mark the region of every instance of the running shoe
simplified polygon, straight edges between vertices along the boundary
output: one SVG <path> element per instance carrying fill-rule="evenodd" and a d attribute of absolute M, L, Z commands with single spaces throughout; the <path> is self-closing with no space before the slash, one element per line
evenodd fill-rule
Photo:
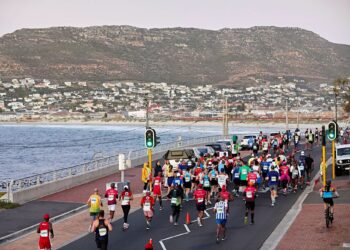
<path fill-rule="evenodd" d="M 226 237 L 224 237 L 220 240 L 225 241 L 226 239 Z"/>
<path fill-rule="evenodd" d="M 248 217 L 244 217 L 244 224 L 248 224 Z"/>
<path fill-rule="evenodd" d="M 173 223 L 173 217 L 174 216 L 170 215 L 169 222 L 172 223 Z"/>
<path fill-rule="evenodd" d="M 174 226 L 178 226 L 179 225 L 176 221 L 174 224 Z"/>
<path fill-rule="evenodd" d="M 220 241 L 220 239 L 218 238 L 216 238 L 216 243 L 219 243 Z"/>

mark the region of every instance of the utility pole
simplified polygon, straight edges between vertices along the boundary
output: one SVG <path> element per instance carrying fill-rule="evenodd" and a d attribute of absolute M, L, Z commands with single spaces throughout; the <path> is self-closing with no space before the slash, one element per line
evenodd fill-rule
<path fill-rule="evenodd" d="M 297 127 L 299 130 L 299 107 L 300 103 L 299 102 L 299 98 L 297 101 Z"/>
<path fill-rule="evenodd" d="M 146 102 L 146 129 L 149 128 L 149 103 L 148 94 L 145 100 Z"/>
<path fill-rule="evenodd" d="M 289 128 L 288 119 L 288 97 L 286 100 L 286 132 Z"/>
<path fill-rule="evenodd" d="M 337 92 L 339 90 L 336 90 L 335 92 L 334 90 L 335 100 L 335 121 L 337 124 L 337 94 L 338 96 Z"/>
<path fill-rule="evenodd" d="M 226 139 L 228 136 L 228 102 L 227 97 L 225 97 L 225 101 L 223 105 L 223 135 Z"/>

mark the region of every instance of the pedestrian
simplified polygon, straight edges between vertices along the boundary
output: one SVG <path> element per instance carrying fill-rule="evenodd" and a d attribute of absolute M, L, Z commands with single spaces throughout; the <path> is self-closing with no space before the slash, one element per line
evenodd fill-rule
<path fill-rule="evenodd" d="M 151 223 L 154 213 L 154 208 L 153 208 L 155 203 L 154 198 L 150 195 L 150 191 L 148 190 L 145 191 L 145 195 L 141 200 L 141 207 L 143 210 L 146 221 L 146 228 L 148 231 L 151 227 Z"/>
<path fill-rule="evenodd" d="M 39 249 L 42 250 L 51 250 L 51 243 L 50 238 L 53 239 L 54 237 L 54 233 L 53 229 L 52 224 L 53 223 L 49 222 L 50 217 L 49 214 L 45 214 L 43 217 L 44 221 L 42 221 L 39 225 L 37 229 L 37 233 L 40 234 L 39 239 Z"/>
<path fill-rule="evenodd" d="M 248 218 L 249 210 L 251 215 L 251 220 L 250 225 L 254 224 L 254 213 L 255 207 L 256 189 L 251 182 L 250 184 L 249 182 L 249 186 L 245 188 L 244 192 L 243 193 L 243 198 L 244 196 L 246 210 L 245 211 L 244 224 L 247 224 L 248 222 Z"/>
<path fill-rule="evenodd" d="M 169 197 L 171 201 L 171 205 L 172 213 L 170 216 L 170 223 L 174 223 L 175 227 L 176 226 L 178 225 L 178 221 L 181 209 L 181 203 L 184 195 L 183 194 L 183 190 L 181 189 L 179 184 L 175 184 L 175 185 L 172 189 L 168 195 L 168 199 Z"/>
<path fill-rule="evenodd" d="M 87 202 L 88 206 L 90 207 L 89 212 L 90 212 L 90 216 L 92 220 L 88 230 L 90 232 L 93 223 L 96 219 L 102 206 L 103 206 L 102 201 L 97 188 L 96 189 L 95 187 L 94 192 L 89 198 Z"/>
<path fill-rule="evenodd" d="M 128 219 L 128 215 L 131 207 L 130 202 L 132 199 L 133 201 L 133 195 L 131 191 L 129 189 L 128 185 L 125 185 L 124 187 L 124 191 L 122 192 L 120 197 L 122 210 L 123 210 L 123 220 L 124 218 L 123 230 L 125 230 L 129 228 Z"/>
<path fill-rule="evenodd" d="M 214 211 L 216 214 L 216 222 L 217 226 L 216 237 L 216 242 L 219 243 L 220 239 L 220 235 L 222 235 L 221 241 L 222 240 L 223 242 L 226 238 L 226 225 L 227 219 L 228 205 L 225 201 L 225 200 L 224 196 L 221 196 L 221 199 L 216 202 L 214 207 Z"/>
<path fill-rule="evenodd" d="M 154 168 L 154 177 L 157 177 L 159 172 L 161 172 L 162 175 L 162 170 L 163 172 L 162 167 L 160 161 L 157 161 L 156 166 Z"/>
<path fill-rule="evenodd" d="M 115 188 L 115 183 L 111 183 L 110 187 L 105 193 L 105 198 L 107 198 L 107 203 L 110 215 L 109 214 L 109 219 L 111 222 L 114 217 L 114 215 L 116 207 L 118 196 L 118 192 Z"/>
<path fill-rule="evenodd" d="M 97 219 L 93 222 L 92 231 L 95 232 L 95 238 L 96 244 L 98 249 L 105 250 L 107 250 L 108 244 L 108 235 L 111 230 L 112 232 L 112 226 L 108 220 L 104 218 L 104 210 L 100 210 L 98 215 Z"/>
<path fill-rule="evenodd" d="M 151 170 L 148 164 L 149 163 L 144 163 L 142 170 L 142 181 L 144 185 L 143 190 L 149 190 L 151 188 L 150 185 L 152 183 L 152 179 Z"/>

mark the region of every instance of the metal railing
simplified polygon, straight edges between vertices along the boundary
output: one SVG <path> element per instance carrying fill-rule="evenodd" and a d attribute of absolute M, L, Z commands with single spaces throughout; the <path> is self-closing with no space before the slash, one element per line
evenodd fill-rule
<path fill-rule="evenodd" d="M 47 172 L 31 176 L 13 180 L 0 182 L 0 190 L 6 192 L 13 192 L 27 189 L 36 186 L 51 182 L 60 180 L 74 176 L 86 174 L 86 173 L 111 166 L 115 166 L 117 171 L 119 163 L 118 155 L 114 155 L 112 156 L 103 158 L 95 160 L 74 166 Z M 218 140 L 223 139 L 223 136 L 211 136 L 207 137 L 196 138 L 187 140 L 180 140 L 173 142 L 158 145 L 157 147 L 153 149 L 153 154 L 161 153 L 165 152 L 170 149 L 192 147 L 203 144 L 217 141 Z M 127 156 L 127 160 L 134 160 L 142 158 L 147 156 L 147 149 L 141 149 L 139 150 L 130 151 L 126 154 Z"/>

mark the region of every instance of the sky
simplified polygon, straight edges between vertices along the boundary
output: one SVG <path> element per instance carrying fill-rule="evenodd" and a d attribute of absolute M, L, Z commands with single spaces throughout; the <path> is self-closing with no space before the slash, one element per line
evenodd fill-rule
<path fill-rule="evenodd" d="M 332 42 L 350 45 L 350 0 L 225 0 L 103 0 L 0 0 L 0 36 L 22 28 L 41 28 L 57 26 L 71 26 L 80 27 L 102 25 L 128 25 L 145 28 L 184 27 L 190 27 L 216 30 L 224 28 L 246 28 L 257 26 L 300 27 L 314 32 Z"/>

